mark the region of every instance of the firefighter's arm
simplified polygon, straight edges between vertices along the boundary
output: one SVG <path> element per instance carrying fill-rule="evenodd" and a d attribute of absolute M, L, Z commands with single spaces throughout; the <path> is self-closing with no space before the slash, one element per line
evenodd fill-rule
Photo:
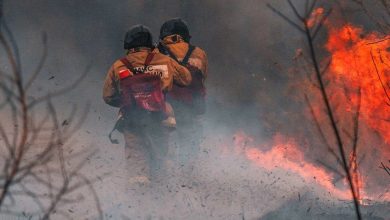
<path fill-rule="evenodd" d="M 174 70 L 173 73 L 173 77 L 174 83 L 183 86 L 187 86 L 191 84 L 192 78 L 191 74 L 188 69 L 181 65 L 176 62 L 177 61 L 171 60 L 171 64 L 172 64 Z"/>
<path fill-rule="evenodd" d="M 116 107 L 120 107 L 120 96 L 119 85 L 119 81 L 115 73 L 114 66 L 115 65 L 113 65 L 108 72 L 104 83 L 103 90 L 103 98 L 106 103 L 111 106 Z"/>
<path fill-rule="evenodd" d="M 201 72 L 202 70 L 204 81 L 207 78 L 208 74 L 208 61 L 206 53 L 203 53 L 203 57 L 202 68 Z"/>
<path fill-rule="evenodd" d="M 190 58 L 189 60 L 189 64 L 192 66 L 196 67 L 202 74 L 203 81 L 207 78 L 208 74 L 208 61 L 206 53 L 200 48 L 198 47 L 196 47 L 193 53 L 193 58 Z"/>
<path fill-rule="evenodd" d="M 206 53 L 201 48 L 197 47 L 194 52 L 195 54 L 196 52 L 196 59 L 199 59 L 201 61 L 198 65 L 194 65 L 199 68 L 199 69 L 202 73 L 203 80 L 205 80 L 207 78 L 208 74 L 208 61 Z"/>

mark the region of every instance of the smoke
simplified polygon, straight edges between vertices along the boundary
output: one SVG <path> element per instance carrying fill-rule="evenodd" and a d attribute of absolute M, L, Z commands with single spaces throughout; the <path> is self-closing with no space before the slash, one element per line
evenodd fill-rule
<path fill-rule="evenodd" d="M 256 142 L 266 145 L 276 132 L 295 137 L 303 146 L 320 154 L 326 149 L 314 149 L 304 144 L 309 128 L 301 124 L 303 116 L 294 112 L 302 110 L 301 104 L 294 99 L 287 75 L 292 66 L 296 48 L 305 47 L 301 35 L 266 7 L 267 2 L 289 15 L 293 15 L 285 1 L 247 0 L 243 1 L 227 0 L 210 1 L 206 0 L 190 1 L 170 0 L 164 1 L 142 0 L 125 0 L 109 1 L 97 0 L 71 1 L 51 0 L 17 1 L 5 0 L 4 5 L 4 18 L 13 31 L 21 51 L 22 65 L 27 77 L 35 67 L 42 52 L 41 37 L 43 32 L 47 33 L 49 57 L 38 80 L 32 87 L 31 98 L 66 86 L 83 72 L 87 65 L 92 64 L 92 69 L 78 88 L 55 100 L 55 104 L 66 114 L 74 104 L 82 108 L 87 103 L 91 104 L 90 113 L 82 129 L 75 138 L 76 146 L 99 149 L 99 155 L 91 159 L 87 172 L 96 174 L 111 173 L 110 177 L 97 184 L 106 217 L 119 218 L 123 215 L 130 217 L 143 216 L 179 219 L 258 219 L 303 219 L 303 215 L 318 219 L 323 212 L 333 215 L 344 214 L 343 220 L 350 213 L 349 202 L 336 201 L 316 187 L 308 186 L 301 178 L 282 171 L 268 171 L 248 162 L 244 155 L 232 155 L 233 136 L 239 130 L 252 135 Z M 103 81 L 108 69 L 113 62 L 124 55 L 122 40 L 127 29 L 133 25 L 141 23 L 151 27 L 156 42 L 160 26 L 167 18 L 182 17 L 189 25 L 193 44 L 202 47 L 207 53 L 209 61 L 209 76 L 207 80 L 208 102 L 208 111 L 203 120 L 205 136 L 200 154 L 200 162 L 191 178 L 184 176 L 172 177 L 167 191 L 161 189 L 145 197 L 145 209 L 154 210 L 144 215 L 131 210 L 132 205 L 137 206 L 130 196 L 118 190 L 126 179 L 122 146 L 111 145 L 106 136 L 114 124 L 117 109 L 111 108 L 104 103 L 101 97 Z M 94 215 L 88 205 L 75 209 L 76 218 Z M 292 213 L 300 213 L 291 218 L 285 217 Z M 156 201 L 155 195 L 163 195 Z M 386 216 L 384 210 L 378 216 Z M 328 209 L 323 208 L 324 203 Z"/>

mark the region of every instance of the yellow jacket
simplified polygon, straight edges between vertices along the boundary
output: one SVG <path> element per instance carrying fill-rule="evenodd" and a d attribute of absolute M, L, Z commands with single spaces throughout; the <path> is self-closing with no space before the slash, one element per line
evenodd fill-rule
<path fill-rule="evenodd" d="M 169 92 L 172 88 L 173 82 L 180 85 L 186 86 L 191 83 L 191 75 L 189 71 L 184 67 L 180 65 L 175 61 L 169 57 L 160 53 L 157 49 L 152 50 L 148 48 L 138 48 L 130 50 L 126 57 L 131 64 L 136 68 L 143 68 L 144 66 L 145 60 L 149 52 L 155 53 L 153 59 L 147 69 L 146 73 L 150 72 L 157 73 L 161 76 L 161 87 L 164 92 Z M 106 77 L 103 88 L 103 98 L 106 103 L 112 106 L 116 107 L 120 107 L 120 94 L 119 72 L 128 68 L 120 60 L 116 60 L 109 70 Z"/>

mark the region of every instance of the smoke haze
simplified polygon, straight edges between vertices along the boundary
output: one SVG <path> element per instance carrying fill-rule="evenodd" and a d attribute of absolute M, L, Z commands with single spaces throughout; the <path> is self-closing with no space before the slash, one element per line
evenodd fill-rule
<path fill-rule="evenodd" d="M 99 0 L 69 1 L 51 0 L 17 1 L 4 0 L 4 18 L 14 34 L 20 50 L 23 70 L 27 77 L 36 66 L 42 51 L 42 32 L 48 35 L 48 58 L 41 74 L 31 89 L 30 97 L 34 98 L 70 84 L 80 76 L 88 65 L 93 64 L 87 76 L 76 89 L 54 100 L 61 118 L 65 118 L 75 104 L 81 109 L 90 104 L 89 114 L 81 130 L 75 135 L 72 148 L 98 150 L 97 154 L 92 157 L 84 171 L 90 178 L 110 174 L 94 185 L 100 198 L 105 218 L 110 219 L 295 219 L 354 219 L 352 203 L 334 198 L 325 190 L 312 182 L 304 180 L 293 172 L 278 169 L 268 170 L 251 163 L 243 154 L 242 149 L 237 151 L 234 137 L 237 132 L 244 132 L 254 138 L 252 146 L 267 150 L 271 149 L 274 135 L 279 133 L 289 136 L 295 136 L 302 149 L 311 156 L 308 160 L 313 162 L 326 151 L 306 145 L 304 136 L 310 133 L 310 128 L 302 123 L 301 107 L 290 84 L 289 72 L 294 63 L 293 58 L 298 48 L 305 48 L 303 36 L 265 6 L 269 3 L 292 17 L 292 12 L 285 1 L 245 0 L 209 1 L 205 0 L 191 1 L 170 0 L 164 1 L 142 0 L 125 0 L 107 1 Z M 208 55 L 209 67 L 207 113 L 203 119 L 205 136 L 199 156 L 199 162 L 190 178 L 173 172 L 168 184 L 142 198 L 134 198 L 132 194 L 123 192 L 128 169 L 125 162 L 122 136 L 118 135 L 121 145 L 112 145 L 107 137 L 115 122 L 117 110 L 106 105 L 102 99 L 102 86 L 106 73 L 113 62 L 124 55 L 123 42 L 124 34 L 132 25 L 143 24 L 150 27 L 157 42 L 160 25 L 166 20 L 173 17 L 181 17 L 188 22 L 193 44 L 202 47 Z M 69 207 L 72 211 L 71 216 L 75 219 L 96 219 L 96 211 L 88 198 L 83 202 Z M 388 204 L 379 203 L 364 209 L 365 219 L 387 219 L 390 215 Z M 355 22 L 370 29 L 369 21 L 353 17 Z M 143 198 L 144 211 L 134 209 Z M 388 187 L 390 181 L 381 179 L 377 181 Z M 321 35 L 320 42 L 325 40 Z M 248 146 L 238 145 L 243 148 Z"/>

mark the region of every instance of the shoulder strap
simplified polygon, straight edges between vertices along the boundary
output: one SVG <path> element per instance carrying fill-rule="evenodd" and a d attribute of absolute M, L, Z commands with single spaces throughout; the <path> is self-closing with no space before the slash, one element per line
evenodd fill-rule
<path fill-rule="evenodd" d="M 145 72 L 147 68 L 147 66 L 149 66 L 154 57 L 154 53 L 148 53 L 147 57 L 146 57 L 143 70 L 142 69 L 141 73 L 145 73 Z"/>
<path fill-rule="evenodd" d="M 186 54 L 181 63 L 185 65 L 186 64 L 187 64 L 190 57 L 192 53 L 196 47 L 190 44 L 189 43 L 189 48 Z"/>
<path fill-rule="evenodd" d="M 121 58 L 120 60 L 127 68 L 133 72 L 134 71 L 134 67 L 133 66 L 128 60 L 126 57 Z"/>
<path fill-rule="evenodd" d="M 153 59 L 155 54 L 153 53 L 148 53 L 148 54 L 145 60 L 144 66 L 147 67 L 149 64 L 150 66 L 150 64 Z"/>

